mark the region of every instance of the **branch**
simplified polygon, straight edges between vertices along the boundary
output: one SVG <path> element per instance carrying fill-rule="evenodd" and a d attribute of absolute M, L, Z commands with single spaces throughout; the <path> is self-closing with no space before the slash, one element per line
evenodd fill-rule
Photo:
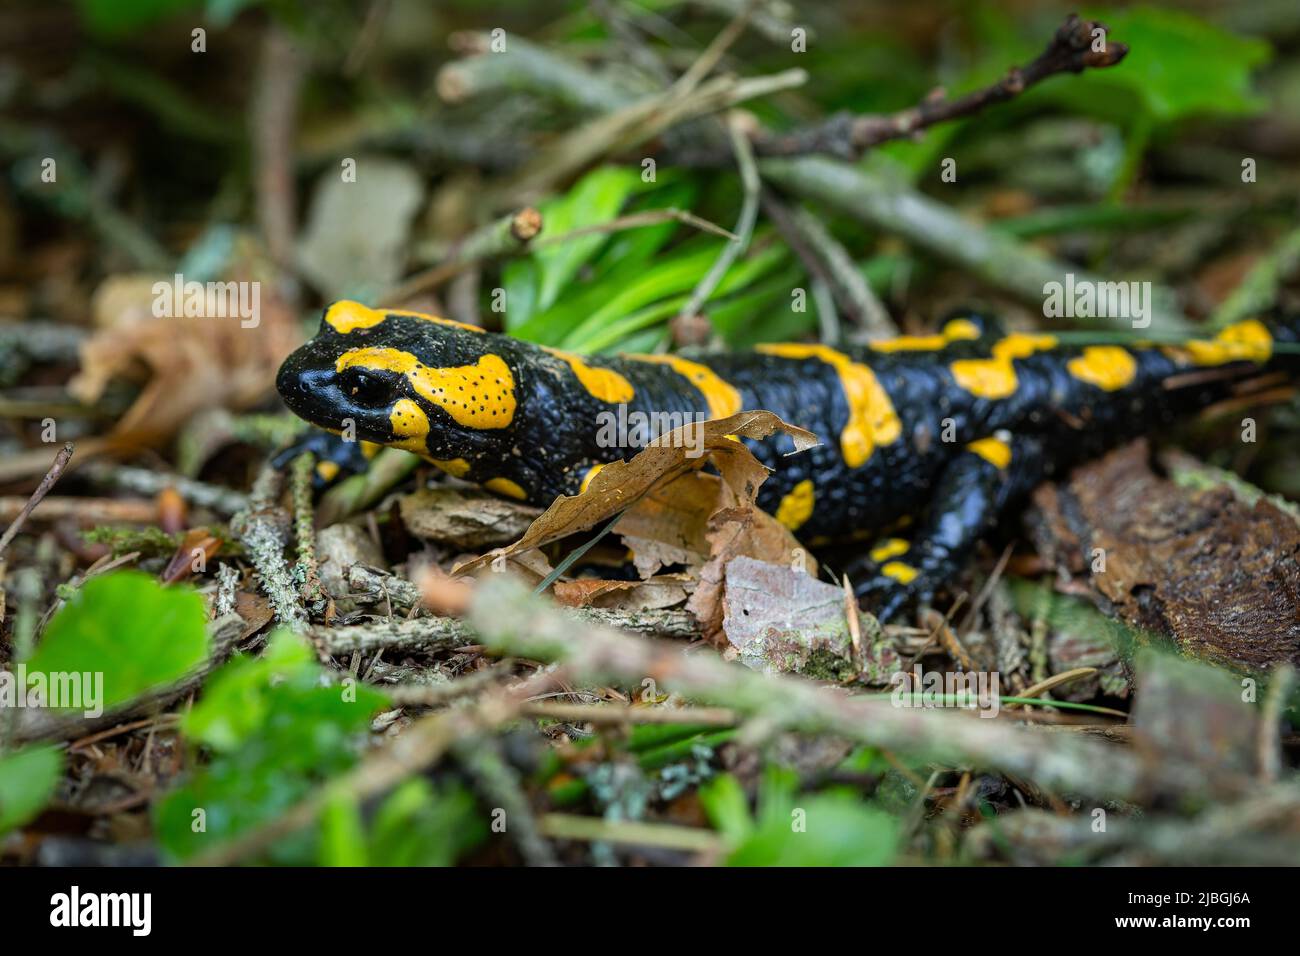
<path fill-rule="evenodd" d="M 542 230 L 543 222 L 540 213 L 532 207 L 524 207 L 516 212 L 504 216 L 472 233 L 459 243 L 446 261 L 406 280 L 381 298 L 379 305 L 389 307 L 403 304 L 418 295 L 434 288 L 481 260 L 495 257 L 522 253 Z"/>
<path fill-rule="evenodd" d="M 1128 52 L 1127 45 L 1103 40 L 1102 51 L 1093 51 L 1093 30 L 1107 28 L 1097 21 L 1084 21 L 1072 13 L 1058 29 L 1046 48 L 1034 61 L 1023 67 L 1012 67 L 1005 76 L 992 85 L 956 98 L 938 98 L 933 94 L 917 106 L 893 114 L 859 116 L 847 113 L 839 113 L 816 125 L 784 134 L 770 134 L 760 137 L 754 145 L 759 156 L 789 156 L 824 153 L 855 160 L 867 149 L 891 140 L 909 137 L 930 126 L 973 114 L 991 105 L 1012 99 L 1046 78 L 1063 73 L 1079 73 L 1088 68 L 1106 68 L 1118 64 Z"/>
<path fill-rule="evenodd" d="M 913 245 L 967 271 L 996 288 L 1001 289 L 1034 306 L 1042 308 L 1047 283 L 1065 283 L 1067 273 L 1073 273 L 1075 284 L 1104 282 L 1100 277 L 1049 257 L 1003 233 L 974 225 L 951 208 L 879 173 L 827 157 L 807 156 L 785 159 L 764 159 L 758 163 L 761 176 L 786 190 L 823 203 L 883 232 L 897 235 Z M 1189 323 L 1178 314 L 1172 293 L 1158 286 L 1153 288 L 1151 331 L 1185 332 Z M 1117 329 L 1132 331 L 1129 317 L 1099 317 L 1095 320 Z"/>
<path fill-rule="evenodd" d="M 517 582 L 496 577 L 477 586 L 468 621 L 496 650 L 542 661 L 558 661 L 574 683 L 615 681 L 638 685 L 646 676 L 687 696 L 716 703 L 746 715 L 754 715 L 773 728 L 834 734 L 859 743 L 925 755 L 929 759 L 955 765 L 973 763 L 1023 777 L 1064 792 L 1126 799 L 1152 793 L 1183 793 L 1229 782 L 1207 780 L 1201 770 L 1176 762 L 1150 760 L 1137 753 L 1094 741 L 1030 732 L 999 720 L 984 720 L 957 713 L 899 707 L 887 700 L 854 699 L 804 679 L 759 674 L 706 653 L 683 655 L 679 646 L 626 636 L 602 627 L 575 627 L 573 618 L 533 597 Z"/>

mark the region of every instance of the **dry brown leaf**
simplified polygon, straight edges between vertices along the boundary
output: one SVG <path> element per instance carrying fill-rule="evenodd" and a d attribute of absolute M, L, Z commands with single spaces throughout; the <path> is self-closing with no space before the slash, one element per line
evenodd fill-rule
<path fill-rule="evenodd" d="M 667 434 L 629 460 L 607 464 L 594 477 L 585 494 L 559 497 L 530 527 L 520 540 L 456 567 L 456 574 L 468 573 L 505 556 L 544 546 L 572 534 L 586 531 L 607 520 L 680 476 L 693 473 L 711 462 L 732 492 L 752 501 L 767 472 L 742 443 L 731 439 L 732 435 L 761 439 L 779 431 L 792 436 L 796 453 L 819 443 L 814 434 L 787 424 L 769 411 L 749 411 L 702 424 L 704 455 L 687 457 L 691 444 L 680 429 Z M 791 549 L 798 546 L 787 531 Z"/>
<path fill-rule="evenodd" d="M 541 512 L 537 508 L 498 497 L 480 489 L 440 486 L 420 490 L 400 497 L 398 501 L 402 519 L 409 532 L 418 538 L 451 545 L 461 550 L 474 550 L 508 543 L 522 535 Z"/>
<path fill-rule="evenodd" d="M 97 333 L 81 346 L 81 371 L 68 388 L 80 401 L 94 403 L 114 377 L 134 378 L 145 383 L 136 400 L 115 426 L 109 438 L 116 444 L 134 446 L 153 444 L 172 436 L 196 411 L 216 407 L 244 410 L 267 397 L 280 362 L 301 341 L 294 312 L 274 291 L 274 282 L 260 282 L 257 325 L 244 327 L 239 317 L 157 317 L 153 314 L 154 284 L 171 278 L 135 275 L 107 278 L 95 295 Z M 232 278 L 248 279 L 247 271 Z"/>
<path fill-rule="evenodd" d="M 223 539 L 214 536 L 205 528 L 195 528 L 186 532 L 179 545 L 160 577 L 164 583 L 174 583 L 187 579 L 195 570 L 195 560 L 201 558 L 200 567 L 206 566 L 206 562 L 217 555 L 223 543 Z"/>
<path fill-rule="evenodd" d="M 773 673 L 792 671 L 823 678 L 845 680 L 860 675 L 869 683 L 887 683 L 891 674 L 901 666 L 901 659 L 873 617 L 857 609 L 857 620 L 850 623 L 843 589 L 789 565 L 760 562 L 741 555 L 727 565 L 724 631 L 727 639 L 739 652 L 739 659 L 749 667 Z M 855 664 L 854 627 L 859 635 L 861 664 Z"/>
<path fill-rule="evenodd" d="M 573 581 L 556 582 L 554 590 L 557 601 L 561 604 L 573 607 L 593 607 L 626 610 L 643 610 L 673 607 L 685 600 L 689 589 L 695 585 L 690 575 L 674 574 L 642 581 L 612 580 L 586 578 Z"/>

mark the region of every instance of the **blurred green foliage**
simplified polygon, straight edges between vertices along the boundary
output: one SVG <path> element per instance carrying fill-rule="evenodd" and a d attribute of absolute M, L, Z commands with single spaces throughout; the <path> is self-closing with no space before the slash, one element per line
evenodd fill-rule
<path fill-rule="evenodd" d="M 183 586 L 164 587 L 150 576 L 138 571 L 118 571 L 89 579 L 52 619 L 37 650 L 27 662 L 28 673 L 103 673 L 104 709 L 132 699 L 156 687 L 175 681 L 207 660 L 209 646 L 204 601 L 195 591 Z"/>
<path fill-rule="evenodd" d="M 238 657 L 227 663 L 209 680 L 202 698 L 181 724 L 184 736 L 210 753 L 211 759 L 157 804 L 155 818 L 158 837 L 165 851 L 174 859 L 184 860 L 273 817 L 303 798 L 312 789 L 354 766 L 373 714 L 385 704 L 384 696 L 369 686 L 358 683 L 332 684 L 303 640 L 283 629 L 274 633 L 262 657 Z M 315 858 L 316 833 L 300 833 L 276 844 L 270 855 L 273 862 L 306 864 Z"/>
<path fill-rule="evenodd" d="M 33 746 L 0 756 L 0 836 L 36 817 L 51 798 L 64 769 L 64 757 L 60 750 L 52 746 Z"/>
<path fill-rule="evenodd" d="M 759 788 L 757 816 L 751 814 L 741 783 L 731 774 L 720 775 L 700 788 L 700 798 L 713 825 L 734 847 L 726 860 L 730 866 L 879 866 L 889 864 L 897 853 L 900 834 L 897 817 L 864 801 L 852 788 L 834 788 L 818 794 L 797 794 L 798 774 L 770 765 L 765 771 Z"/>

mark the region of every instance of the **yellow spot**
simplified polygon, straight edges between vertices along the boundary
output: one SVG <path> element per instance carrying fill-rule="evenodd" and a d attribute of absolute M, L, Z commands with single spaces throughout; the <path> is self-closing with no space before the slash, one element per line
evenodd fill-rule
<path fill-rule="evenodd" d="M 516 407 L 513 376 L 507 364 L 496 354 L 485 354 L 476 364 L 451 368 L 432 368 L 425 366 L 411 353 L 391 348 L 369 347 L 348 350 L 336 360 L 336 372 L 351 367 L 391 371 L 403 374 L 424 399 L 442 408 L 460 425 L 476 429 L 504 429 L 511 423 Z"/>
<path fill-rule="evenodd" d="M 427 321 L 481 333 L 485 331 L 481 328 L 464 323 L 416 312 L 395 310 L 372 309 L 354 301 L 348 300 L 341 300 L 332 304 L 326 311 L 324 321 L 343 335 L 359 329 L 371 328 L 381 323 L 390 315 L 418 318 Z"/>
<path fill-rule="evenodd" d="M 919 573 L 917 569 L 903 562 L 891 561 L 880 568 L 883 574 L 905 585 L 915 579 Z"/>
<path fill-rule="evenodd" d="M 507 478 L 497 477 L 483 483 L 486 488 L 499 494 L 519 500 L 526 500 L 527 494 L 519 484 Z"/>
<path fill-rule="evenodd" d="M 964 340 L 974 340 L 980 337 L 981 331 L 978 325 L 969 319 L 957 318 L 949 321 L 942 328 L 942 333 L 949 341 Z"/>
<path fill-rule="evenodd" d="M 1011 462 L 1012 452 L 1008 442 L 995 437 L 989 437 L 970 443 L 966 449 L 977 455 L 990 463 L 1000 470 L 1005 470 Z"/>
<path fill-rule="evenodd" d="M 548 347 L 542 347 L 545 351 L 565 361 L 588 392 L 597 399 L 609 403 L 628 403 L 634 396 L 634 388 L 626 378 L 613 370 L 593 367 L 587 364 L 583 358 L 577 355 Z"/>
<path fill-rule="evenodd" d="M 848 420 L 841 434 L 841 451 L 846 464 L 853 469 L 867 461 L 877 446 L 887 445 L 898 439 L 901 432 L 901 423 L 888 395 L 869 366 L 854 362 L 845 355 L 824 345 L 802 344 L 758 345 L 757 351 L 792 359 L 816 358 L 835 368 L 849 408 Z"/>
<path fill-rule="evenodd" d="M 869 553 L 871 560 L 879 563 L 907 552 L 911 546 L 907 540 L 899 538 L 890 538 L 875 546 Z"/>
<path fill-rule="evenodd" d="M 587 471 L 582 480 L 580 486 L 580 494 L 586 492 L 591 482 L 595 477 L 605 466 L 602 462 L 593 466 Z"/>
<path fill-rule="evenodd" d="M 1119 346 L 1089 346 L 1084 349 L 1081 355 L 1070 360 L 1066 365 L 1071 376 L 1107 391 L 1114 391 L 1131 384 L 1137 374 L 1137 361 L 1131 353 Z"/>
<path fill-rule="evenodd" d="M 926 336 L 901 336 L 870 343 L 870 347 L 875 351 L 886 353 L 901 351 L 930 351 L 939 350 L 956 341 L 979 339 L 980 331 L 976 324 L 966 319 L 954 319 L 945 324 L 940 333 Z"/>
<path fill-rule="evenodd" d="M 1259 364 L 1267 362 L 1272 355 L 1273 339 L 1266 326 L 1258 320 L 1249 319 L 1224 328 L 1213 340 L 1191 340 L 1184 345 L 1196 365 L 1217 365 L 1240 361 L 1247 361 Z"/>
<path fill-rule="evenodd" d="M 428 458 L 430 462 L 446 473 L 457 478 L 462 478 L 466 476 L 470 469 L 470 464 L 465 458 L 458 458 L 446 460 L 442 459 Z"/>
<path fill-rule="evenodd" d="M 361 452 L 364 458 L 368 459 L 372 459 L 384 446 L 378 443 L 363 440 L 359 443 Z"/>
<path fill-rule="evenodd" d="M 638 361 L 669 365 L 675 372 L 684 377 L 702 393 L 709 407 L 710 417 L 716 419 L 726 417 L 741 411 L 742 401 L 739 391 L 725 381 L 705 365 L 674 355 L 646 355 L 634 354 L 626 357 Z"/>
<path fill-rule="evenodd" d="M 336 478 L 340 471 L 340 467 L 338 463 L 326 460 L 318 462 L 315 467 L 316 474 L 324 481 L 328 482 L 332 481 Z"/>
<path fill-rule="evenodd" d="M 1036 352 L 1052 348 L 1058 343 L 1054 336 L 1013 333 L 994 343 L 991 357 L 986 359 L 965 359 L 952 362 L 949 367 L 958 385 L 971 394 L 988 399 L 1001 399 L 1012 395 L 1018 386 L 1018 379 L 1012 360 L 1028 357 Z"/>
<path fill-rule="evenodd" d="M 390 423 L 394 436 L 392 446 L 421 454 L 427 454 L 427 438 L 430 428 L 429 420 L 425 412 L 415 401 L 408 399 L 399 399 L 394 405 L 390 413 Z"/>
<path fill-rule="evenodd" d="M 793 532 L 803 525 L 812 516 L 815 496 L 813 482 L 808 478 L 796 484 L 792 490 L 783 497 L 775 514 L 776 520 Z"/>

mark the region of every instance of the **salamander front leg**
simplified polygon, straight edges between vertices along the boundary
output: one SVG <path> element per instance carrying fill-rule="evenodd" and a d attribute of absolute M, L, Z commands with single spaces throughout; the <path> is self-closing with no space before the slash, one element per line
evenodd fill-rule
<path fill-rule="evenodd" d="M 891 538 L 876 545 L 870 554 L 873 572 L 854 588 L 864 607 L 883 621 L 890 619 L 911 602 L 928 602 L 937 590 L 965 566 L 979 540 L 990 531 L 1007 502 L 1036 485 L 1042 475 L 1042 446 L 1037 438 L 1012 438 L 1004 434 L 971 443 L 949 464 L 936 485 L 933 502 L 911 541 Z"/>
<path fill-rule="evenodd" d="M 364 471 L 379 447 L 370 442 L 348 441 L 337 435 L 317 429 L 309 429 L 300 435 L 296 441 L 273 456 L 271 464 L 278 469 L 284 468 L 299 455 L 310 450 L 317 458 L 312 486 L 319 492 L 346 476 Z"/>

